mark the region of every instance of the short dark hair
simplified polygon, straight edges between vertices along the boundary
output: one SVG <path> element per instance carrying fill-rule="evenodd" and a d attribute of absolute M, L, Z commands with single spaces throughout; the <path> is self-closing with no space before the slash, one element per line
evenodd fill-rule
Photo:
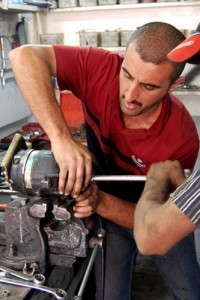
<path fill-rule="evenodd" d="M 135 31 L 133 33 L 128 42 L 127 48 L 131 43 L 135 43 L 136 47 L 136 50 L 140 56 L 143 61 L 150 62 L 154 64 L 159 64 L 163 62 L 168 61 L 167 54 L 184 40 L 185 36 L 176 28 L 170 24 L 162 22 L 150 22 L 140 27 Z M 174 71 L 172 72 L 171 79 L 172 84 L 181 74 L 185 66 L 185 62 L 181 63 L 175 63 L 171 62 Z"/>

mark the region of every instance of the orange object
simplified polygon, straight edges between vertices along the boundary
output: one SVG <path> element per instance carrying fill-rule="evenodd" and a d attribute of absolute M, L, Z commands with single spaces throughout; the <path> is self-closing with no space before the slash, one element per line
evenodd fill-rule
<path fill-rule="evenodd" d="M 77 128 L 81 127 L 79 126 L 84 123 L 84 118 L 82 106 L 81 101 L 76 97 L 75 97 L 73 93 L 66 91 L 68 92 L 61 93 L 60 96 L 60 106 L 62 110 L 64 117 L 69 127 L 73 127 Z"/>
<path fill-rule="evenodd" d="M 7 205 L 8 204 L 4 204 L 0 203 L 0 210 L 5 210 L 5 209 Z"/>

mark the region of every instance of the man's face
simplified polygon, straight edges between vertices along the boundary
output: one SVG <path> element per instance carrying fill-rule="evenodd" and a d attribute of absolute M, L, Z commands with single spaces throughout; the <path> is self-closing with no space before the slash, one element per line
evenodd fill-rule
<path fill-rule="evenodd" d="M 138 54 L 135 49 L 135 45 L 131 43 L 128 48 L 121 68 L 120 75 L 120 105 L 122 113 L 125 117 L 127 116 L 132 117 L 142 115 L 154 113 L 157 108 L 162 100 L 163 97 L 167 92 L 170 86 L 170 76 L 172 72 L 172 66 L 169 62 L 165 62 L 158 65 L 154 65 L 153 63 L 143 61 Z"/>

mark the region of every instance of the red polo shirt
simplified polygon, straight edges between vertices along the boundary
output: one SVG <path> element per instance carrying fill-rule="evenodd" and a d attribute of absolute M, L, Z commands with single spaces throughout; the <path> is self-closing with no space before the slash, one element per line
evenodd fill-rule
<path fill-rule="evenodd" d="M 87 133 L 88 147 L 94 154 L 96 161 L 94 168 L 96 174 L 146 174 L 151 164 L 168 159 L 173 160 L 178 159 L 182 164 L 184 168 L 193 168 L 197 158 L 199 147 L 199 139 L 195 125 L 190 115 L 184 106 L 177 98 L 170 94 L 167 94 L 163 101 L 161 113 L 151 128 L 147 129 L 128 129 L 124 127 L 119 104 L 119 75 L 123 58 L 118 55 L 102 49 L 87 47 L 78 47 L 58 45 L 54 45 L 57 63 L 57 77 L 60 90 L 70 90 L 82 101 L 86 125 Z M 111 184 L 116 192 L 111 192 L 118 196 L 119 194 L 116 190 L 120 185 L 119 183 Z"/>

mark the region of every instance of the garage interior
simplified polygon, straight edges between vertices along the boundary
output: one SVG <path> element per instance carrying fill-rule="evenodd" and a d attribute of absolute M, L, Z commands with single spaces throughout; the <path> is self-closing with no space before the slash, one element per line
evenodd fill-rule
<path fill-rule="evenodd" d="M 0 63 L 1 67 L 0 86 L 0 106 L 1 110 L 0 127 L 0 158 L 2 162 L 15 135 L 19 134 L 26 142 L 27 151 L 31 149 L 40 150 L 50 150 L 51 146 L 48 138 L 24 101 L 14 77 L 8 57 L 9 51 L 18 46 L 28 44 L 63 44 L 102 47 L 118 53 L 124 55 L 127 41 L 131 33 L 139 26 L 151 21 L 156 20 L 170 23 L 182 31 L 186 37 L 195 32 L 200 30 L 200 21 L 199 17 L 200 1 L 139 1 L 99 1 L 35 0 L 12 0 L 8 1 L 2 0 L 0 4 L 0 42 L 1 48 Z M 62 253 L 57 263 L 56 252 L 62 248 L 60 238 L 52 235 L 59 230 L 48 226 L 46 230 L 49 239 L 48 244 L 52 250 L 51 257 L 52 264 L 45 273 L 47 285 L 54 288 L 59 288 L 67 291 L 67 300 L 79 300 L 83 298 L 73 296 L 78 292 L 91 258 L 95 253 L 95 243 L 91 247 L 88 255 L 85 254 L 85 245 L 86 241 L 84 223 L 77 224 L 72 219 L 72 225 L 81 235 L 81 244 L 78 254 L 73 248 L 66 259 L 66 253 Z M 173 299 L 156 267 L 149 258 L 138 253 L 133 271 L 132 296 L 134 300 L 169 300 Z M 187 64 L 183 74 L 186 80 L 174 93 L 184 104 L 190 113 L 196 125 L 200 137 L 200 67 Z M 74 138 L 80 142 L 86 144 L 83 112 L 78 99 L 68 90 L 60 92 L 55 78 L 51 79 L 55 89 L 55 94 Z M 9 299 L 13 300 L 30 299 L 34 300 L 63 299 L 62 291 L 57 295 L 40 290 L 12 285 L 5 283 L 0 283 L 0 299 Z M 20 203 L 28 201 L 21 191 L 11 195 L 6 192 L 7 188 L 4 182 L 1 182 L 0 203 L 0 229 L 5 231 L 5 218 L 4 214 L 6 205 L 16 197 L 20 197 Z M 82 282 L 84 287 L 83 300 L 94 300 L 92 295 L 94 280 L 92 270 L 89 276 L 89 281 Z M 6 232 L 0 232 L 0 248 L 4 249 L 6 243 L 11 245 L 12 241 L 6 239 L 10 229 L 7 223 Z M 198 261 L 200 264 L 200 230 L 196 230 L 194 234 Z M 40 244 L 43 236 L 38 233 L 38 244 L 32 253 L 37 253 L 36 248 L 41 247 L 41 257 L 45 256 L 45 247 Z M 9 206 L 10 212 L 14 213 L 19 208 L 18 204 Z M 195 165 L 195 169 L 200 168 L 200 155 Z M 29 218 L 28 213 L 23 209 L 24 218 Z M 40 213 L 43 208 L 41 203 L 39 209 Z M 33 221 L 32 226 L 39 226 Z M 63 232 L 69 230 L 62 227 Z M 101 251 L 101 246 L 96 249 Z M 17 268 L 21 268 L 16 262 Z M 14 251 L 11 246 L 10 251 Z"/>

